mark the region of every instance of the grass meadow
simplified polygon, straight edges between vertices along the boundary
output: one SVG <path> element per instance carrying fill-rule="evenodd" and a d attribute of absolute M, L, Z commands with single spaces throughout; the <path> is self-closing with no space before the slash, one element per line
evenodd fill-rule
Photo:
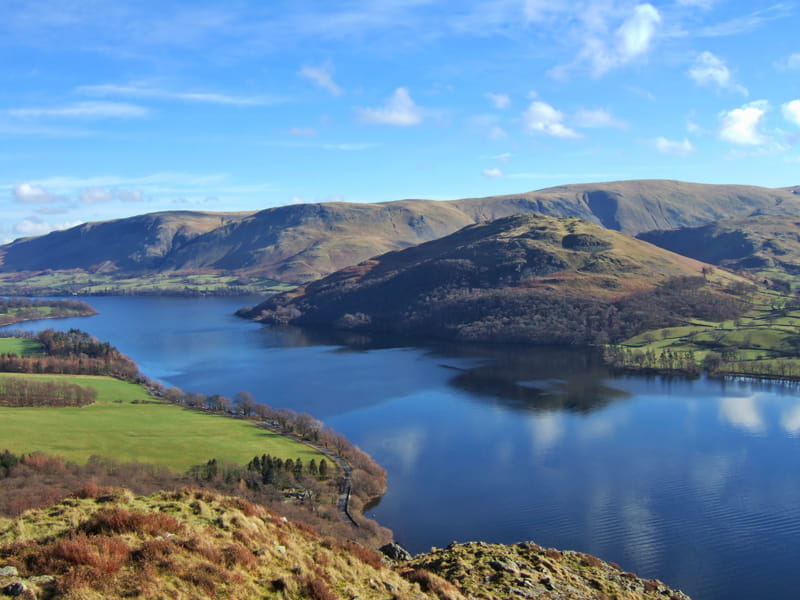
<path fill-rule="evenodd" d="M 0 449 L 7 449 L 15 453 L 28 453 L 36 451 L 62 456 L 83 465 L 92 454 L 127 462 L 136 461 L 162 465 L 180 472 L 213 458 L 244 464 L 256 455 L 269 454 L 277 457 L 319 461 L 324 456 L 306 445 L 257 427 L 250 421 L 185 409 L 155 400 L 140 386 L 107 377 L 85 376 L 24 375 L 4 373 L 0 377 L 21 377 L 61 380 L 98 389 L 98 402 L 82 408 L 0 408 L 0 421 L 3 427 Z"/>

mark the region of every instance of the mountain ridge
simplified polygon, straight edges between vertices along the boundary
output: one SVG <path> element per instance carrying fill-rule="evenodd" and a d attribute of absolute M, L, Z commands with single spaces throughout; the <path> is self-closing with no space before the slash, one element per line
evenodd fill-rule
<path fill-rule="evenodd" d="M 0 247 L 0 273 L 31 273 L 49 270 L 66 272 L 73 271 L 151 277 L 155 274 L 200 271 L 262 277 L 293 284 L 310 281 L 379 254 L 443 237 L 473 223 L 519 214 L 536 213 L 559 217 L 576 216 L 631 235 L 651 230 L 700 225 L 715 220 L 757 214 L 800 215 L 800 199 L 795 188 L 770 189 L 753 186 L 699 184 L 667 180 L 633 180 L 592 184 L 572 184 L 519 194 L 443 201 L 413 199 L 376 203 L 327 203 L 288 205 L 257 211 L 219 213 L 183 211 L 153 213 L 109 221 L 95 222 L 33 238 L 22 238 Z"/>

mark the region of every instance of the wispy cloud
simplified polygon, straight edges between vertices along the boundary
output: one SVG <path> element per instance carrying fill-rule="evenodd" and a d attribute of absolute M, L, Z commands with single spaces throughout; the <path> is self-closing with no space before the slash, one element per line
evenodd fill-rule
<path fill-rule="evenodd" d="M 333 79 L 331 65 L 326 64 L 318 67 L 305 66 L 301 69 L 299 74 L 303 77 L 311 81 L 319 87 L 327 91 L 334 96 L 340 96 L 343 92 L 340 86 L 335 83 Z"/>
<path fill-rule="evenodd" d="M 617 118 L 610 112 L 603 109 L 583 109 L 576 112 L 573 118 L 573 121 L 576 127 L 587 128 L 613 128 L 624 129 L 628 127 L 627 123 Z"/>
<path fill-rule="evenodd" d="M 234 106 L 265 106 L 278 104 L 284 102 L 284 98 L 270 95 L 242 96 L 213 92 L 201 91 L 178 91 L 138 84 L 120 85 L 112 84 L 81 86 L 77 88 L 79 94 L 104 97 L 115 96 L 133 98 L 143 98 L 168 100 L 192 103 L 212 104 Z"/>
<path fill-rule="evenodd" d="M 497 178 L 501 178 L 505 176 L 505 174 L 502 169 L 496 167 L 494 168 L 490 168 L 482 170 L 482 175 L 486 178 L 492 179 Z"/>
<path fill-rule="evenodd" d="M 338 143 L 334 142 L 314 142 L 310 141 L 306 142 L 300 141 L 268 141 L 263 145 L 276 147 L 306 149 L 316 149 L 330 151 L 343 151 L 348 152 L 369 150 L 380 146 L 381 145 L 373 142 L 342 142 Z"/>
<path fill-rule="evenodd" d="M 43 235 L 58 230 L 62 230 L 71 228 L 81 224 L 81 221 L 72 221 L 53 224 L 37 217 L 29 217 L 15 224 L 13 228 L 13 232 L 18 235 L 25 236 L 34 236 Z"/>
<path fill-rule="evenodd" d="M 67 199 L 63 197 L 48 191 L 43 187 L 39 185 L 28 183 L 20 183 L 13 186 L 12 193 L 14 201 L 25 204 L 50 204 L 63 202 Z"/>
<path fill-rule="evenodd" d="M 507 94 L 501 93 L 486 93 L 485 96 L 491 103 L 494 107 L 501 110 L 507 108 L 511 102 L 510 98 Z"/>
<path fill-rule="evenodd" d="M 411 97 L 409 91 L 404 87 L 400 87 L 390 96 L 382 107 L 374 108 L 358 108 L 357 111 L 362 122 L 374 124 L 386 124 L 398 126 L 408 126 L 417 125 L 422 122 L 422 112 Z"/>
<path fill-rule="evenodd" d="M 58 118 L 92 120 L 111 119 L 127 119 L 147 117 L 151 113 L 147 108 L 126 103 L 95 101 L 81 102 L 63 106 L 49 107 L 31 107 L 10 109 L 6 113 L 12 117 L 25 119 L 46 118 Z"/>
<path fill-rule="evenodd" d="M 679 156 L 685 156 L 695 151 L 695 148 L 691 142 L 691 141 L 686 138 L 680 141 L 672 140 L 662 137 L 658 137 L 651 141 L 655 149 L 659 152 L 665 154 Z"/>
<path fill-rule="evenodd" d="M 793 7 L 786 3 L 778 2 L 766 8 L 716 24 L 700 28 L 694 34 L 700 37 L 723 37 L 736 35 L 752 31 L 771 21 L 784 18 L 792 14 Z"/>
<path fill-rule="evenodd" d="M 723 60 L 708 51 L 705 51 L 698 55 L 688 73 L 691 79 L 700 86 L 707 86 L 730 90 L 748 96 L 748 91 L 746 88 L 735 81 L 731 72 Z"/>

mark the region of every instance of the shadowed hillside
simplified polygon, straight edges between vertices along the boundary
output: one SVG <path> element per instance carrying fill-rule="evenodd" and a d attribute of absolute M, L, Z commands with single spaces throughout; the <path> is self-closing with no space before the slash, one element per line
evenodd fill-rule
<path fill-rule="evenodd" d="M 771 216 L 756 216 L 744 218 L 724 220 L 698 227 L 640 233 L 639 238 L 669 250 L 713 264 L 736 270 L 749 271 L 771 279 L 788 279 L 800 274 L 800 219 Z"/>
<path fill-rule="evenodd" d="M 653 180 L 570 185 L 521 194 L 450 201 L 408 200 L 375 204 L 339 203 L 289 205 L 253 213 L 218 213 L 168 212 L 84 225 L 38 237 L 21 239 L 0 247 L 0 280 L 18 285 L 49 269 L 63 274 L 57 282 L 44 281 L 37 289 L 56 291 L 68 281 L 78 282 L 77 274 L 90 273 L 116 277 L 141 277 L 143 286 L 160 274 L 199 273 L 240 277 L 244 283 L 255 277 L 294 284 L 309 281 L 380 254 L 451 234 L 469 224 L 517 214 L 536 213 L 559 217 L 574 216 L 631 234 L 652 230 L 700 225 L 723 218 L 765 214 L 800 216 L 800 197 L 791 189 L 769 189 L 750 186 L 706 185 L 672 181 Z M 80 284 L 62 288 L 72 293 L 97 293 L 84 278 Z M 197 284 L 188 280 L 179 284 L 190 287 Z M 226 285 L 240 285 L 237 280 Z"/>
<path fill-rule="evenodd" d="M 715 289 L 702 278 L 703 264 L 642 242 L 631 237 L 576 218 L 561 219 L 539 215 L 521 215 L 466 227 L 455 234 L 361 263 L 267 301 L 240 314 L 265 322 L 406 333 L 462 340 L 571 344 L 604 343 L 677 321 L 680 317 L 730 318 L 742 310 L 738 300 Z"/>

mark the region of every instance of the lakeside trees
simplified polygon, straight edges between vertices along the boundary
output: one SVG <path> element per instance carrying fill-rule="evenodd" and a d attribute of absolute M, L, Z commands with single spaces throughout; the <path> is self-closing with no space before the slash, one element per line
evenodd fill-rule
<path fill-rule="evenodd" d="M 108 343 L 102 342 L 82 331 L 75 329 L 64 332 L 48 329 L 35 334 L 15 331 L 12 336 L 36 340 L 42 346 L 42 356 L 19 356 L 11 354 L 0 354 L 0 372 L 44 374 L 102 375 L 138 383 L 144 382 L 145 378 L 139 372 L 137 365 L 129 358 Z"/>

